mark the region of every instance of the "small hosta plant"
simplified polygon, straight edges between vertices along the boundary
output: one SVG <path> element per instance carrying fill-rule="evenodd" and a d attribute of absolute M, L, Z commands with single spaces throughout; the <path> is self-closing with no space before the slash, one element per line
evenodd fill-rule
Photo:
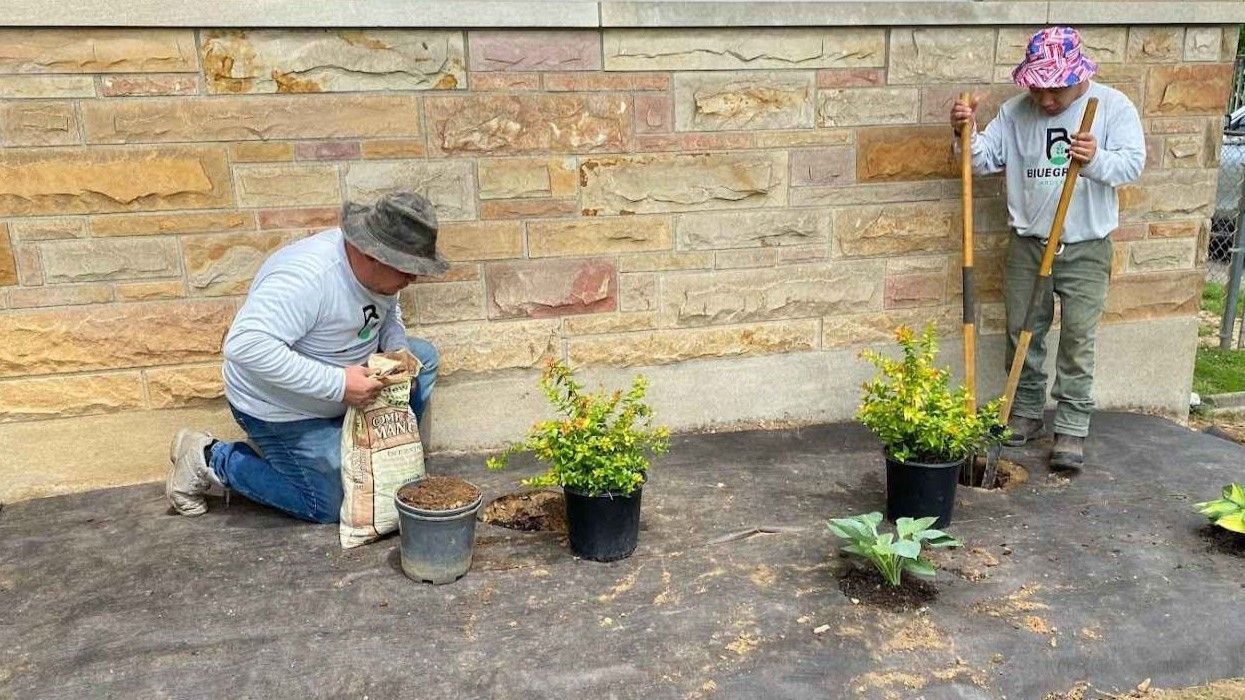
<path fill-rule="evenodd" d="M 588 393 L 574 378 L 572 368 L 559 361 L 551 361 L 540 378 L 543 392 L 561 418 L 537 422 L 524 441 L 510 446 L 501 454 L 488 460 L 488 469 L 502 469 L 514 453 L 529 452 L 549 467 L 545 473 L 522 482 L 529 487 L 563 486 L 594 495 L 609 493 L 625 496 L 630 495 L 644 483 L 650 464 L 649 457 L 667 451 L 670 433 L 666 427 L 652 427 L 652 408 L 643 401 L 649 384 L 643 376 L 636 376 L 629 391 L 598 392 Z"/>
<path fill-rule="evenodd" d="M 1195 506 L 1202 514 L 1207 516 L 1214 525 L 1235 532 L 1245 534 L 1245 486 L 1233 482 L 1223 488 L 1220 499 L 1196 504 Z"/>
<path fill-rule="evenodd" d="M 991 442 L 1003 439 L 1007 433 L 999 421 L 999 400 L 992 401 L 974 411 L 968 407 L 968 391 L 962 387 L 952 389 L 948 371 L 935 365 L 937 348 L 934 328 L 930 324 L 919 337 L 910 327 L 900 326 L 894 333 L 902 354 L 895 360 L 872 350 L 862 351 L 862 356 L 877 367 L 878 374 L 863 385 L 863 397 L 857 418 L 880 439 L 887 454 L 900 462 L 946 463 L 959 461 Z"/>
<path fill-rule="evenodd" d="M 932 548 L 959 547 L 961 543 L 943 531 L 929 528 L 938 518 L 928 517 L 917 519 L 904 517 L 896 520 L 896 533 L 879 533 L 878 526 L 884 518 L 877 511 L 865 514 L 829 520 L 828 527 L 834 535 L 849 542 L 841 549 L 845 552 L 863 557 L 875 566 L 889 585 L 897 587 L 901 584 L 901 576 L 905 571 L 918 576 L 931 577 L 935 575 L 935 568 L 922 554 L 923 545 Z"/>

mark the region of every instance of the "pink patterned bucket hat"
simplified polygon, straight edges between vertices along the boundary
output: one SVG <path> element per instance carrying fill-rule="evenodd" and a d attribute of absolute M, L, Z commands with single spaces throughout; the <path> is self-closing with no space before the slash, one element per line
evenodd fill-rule
<path fill-rule="evenodd" d="M 1013 72 L 1013 79 L 1016 84 L 1028 88 L 1056 88 L 1075 85 L 1089 79 L 1097 71 L 1097 65 L 1081 53 L 1081 37 L 1074 28 L 1062 26 L 1054 26 L 1041 30 L 1032 36 L 1027 46 L 1025 58 Z"/>

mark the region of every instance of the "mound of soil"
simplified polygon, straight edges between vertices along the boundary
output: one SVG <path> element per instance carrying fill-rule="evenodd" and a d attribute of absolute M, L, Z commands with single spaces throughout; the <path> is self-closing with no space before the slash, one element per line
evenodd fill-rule
<path fill-rule="evenodd" d="M 853 567 L 839 579 L 839 589 L 849 598 L 857 600 L 861 603 L 897 612 L 909 611 L 923 607 L 936 599 L 939 593 L 935 587 L 911 575 L 904 575 L 898 587 L 890 586 L 876 570 L 866 570 Z"/>
<path fill-rule="evenodd" d="M 991 489 L 1011 490 L 1029 481 L 1029 471 L 1019 464 L 1007 459 L 999 458 L 996 469 L 996 479 Z M 985 458 L 982 456 L 975 459 L 973 467 L 972 486 L 980 487 L 984 475 L 985 465 Z"/>
<path fill-rule="evenodd" d="M 469 505 L 480 496 L 480 489 L 461 479 L 450 476 L 427 476 L 400 489 L 397 496 L 402 503 L 419 509 L 432 511 L 451 510 Z"/>
<path fill-rule="evenodd" d="M 506 528 L 523 531 L 545 531 L 563 533 L 567 531 L 564 499 L 562 493 L 555 491 L 534 491 L 504 495 L 489 503 L 482 511 L 480 519 L 484 522 Z"/>

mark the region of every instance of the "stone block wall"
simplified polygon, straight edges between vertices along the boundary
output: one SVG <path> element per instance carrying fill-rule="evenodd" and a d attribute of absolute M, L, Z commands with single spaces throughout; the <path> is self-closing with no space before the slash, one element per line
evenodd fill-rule
<path fill-rule="evenodd" d="M 884 342 L 894 324 L 933 321 L 950 337 L 958 336 L 960 204 L 946 112 L 960 90 L 982 91 L 988 113 L 1016 90 L 1009 78 L 1032 26 L 498 30 L 404 29 L 0 29 L 0 422 L 185 405 L 218 399 L 220 342 L 258 264 L 280 245 L 336 224 L 343 199 L 367 201 L 392 188 L 418 189 L 435 202 L 443 227 L 439 244 L 454 264 L 445 278 L 417 283 L 401 297 L 407 324 L 441 346 L 446 390 L 532 369 L 553 356 L 590 368 L 686 367 L 706 359 L 788 358 Z M 1195 316 L 1202 278 L 1199 264 L 1215 189 L 1220 120 L 1229 90 L 1237 26 L 1086 26 L 1084 36 L 1104 80 L 1129 94 L 1143 113 L 1151 161 L 1141 182 L 1124 189 L 1108 324 L 1142 324 Z M 1001 266 L 1007 219 L 1000 179 L 976 182 L 977 265 L 984 333 L 1001 331 Z M 847 417 L 814 409 L 812 418 Z"/>

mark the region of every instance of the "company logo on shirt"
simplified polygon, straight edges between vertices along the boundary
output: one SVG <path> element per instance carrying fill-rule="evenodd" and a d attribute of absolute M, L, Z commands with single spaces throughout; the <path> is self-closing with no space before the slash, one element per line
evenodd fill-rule
<path fill-rule="evenodd" d="M 369 340 L 379 325 L 380 319 L 375 305 L 368 304 L 361 309 L 363 316 L 363 324 L 358 332 L 357 337 L 362 340 Z"/>
<path fill-rule="evenodd" d="M 1067 173 L 1070 156 L 1071 140 L 1068 131 L 1063 128 L 1047 128 L 1045 140 L 1045 156 L 1047 167 L 1027 168 L 1025 172 L 1027 178 L 1032 179 L 1063 178 Z"/>

